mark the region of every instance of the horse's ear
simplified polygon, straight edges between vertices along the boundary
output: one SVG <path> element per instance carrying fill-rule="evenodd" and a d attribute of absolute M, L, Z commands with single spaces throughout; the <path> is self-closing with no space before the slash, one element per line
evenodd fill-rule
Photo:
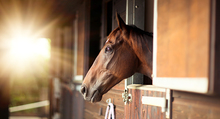
<path fill-rule="evenodd" d="M 118 13 L 116 13 L 116 19 L 119 27 L 122 31 L 125 30 L 126 30 L 126 25 Z"/>

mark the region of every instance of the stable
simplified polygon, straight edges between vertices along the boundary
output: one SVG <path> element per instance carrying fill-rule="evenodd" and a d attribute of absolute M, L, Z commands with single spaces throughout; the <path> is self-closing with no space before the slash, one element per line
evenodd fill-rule
<path fill-rule="evenodd" d="M 117 119 L 176 119 L 218 119 L 220 116 L 220 74 L 218 73 L 220 65 L 220 50 L 219 33 L 220 27 L 218 21 L 220 21 L 219 14 L 220 2 L 216 0 L 95 0 L 78 0 L 75 4 L 72 21 L 71 21 L 63 27 L 57 27 L 55 31 L 54 43 L 52 40 L 52 48 L 57 49 L 62 49 L 59 54 L 72 54 L 59 57 L 55 54 L 52 54 L 52 58 L 58 59 L 51 63 L 56 72 L 52 72 L 50 100 L 50 116 L 65 119 L 94 119 L 105 118 L 107 106 L 111 103 L 114 105 L 114 117 Z M 84 100 L 80 93 L 81 85 L 86 74 L 99 52 L 105 43 L 109 34 L 113 30 L 119 26 L 115 18 L 117 12 L 127 24 L 134 25 L 145 31 L 153 33 L 153 47 L 152 76 L 148 77 L 138 73 L 123 81 L 116 85 L 103 96 L 101 101 L 96 103 L 91 103 Z"/>

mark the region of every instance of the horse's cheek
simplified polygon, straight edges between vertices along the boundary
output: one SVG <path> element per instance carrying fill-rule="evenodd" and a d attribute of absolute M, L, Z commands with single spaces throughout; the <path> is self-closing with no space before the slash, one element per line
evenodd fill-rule
<path fill-rule="evenodd" d="M 121 60 L 119 64 L 117 65 L 119 69 L 120 67 L 120 74 L 122 75 L 123 74 L 122 78 L 126 78 L 129 77 L 134 74 L 134 72 L 135 66 L 134 68 L 135 64 L 134 66 L 135 62 L 134 64 L 135 60 L 132 54 L 133 53 L 128 53 L 124 56 L 122 56 L 124 57 L 119 60 Z"/>

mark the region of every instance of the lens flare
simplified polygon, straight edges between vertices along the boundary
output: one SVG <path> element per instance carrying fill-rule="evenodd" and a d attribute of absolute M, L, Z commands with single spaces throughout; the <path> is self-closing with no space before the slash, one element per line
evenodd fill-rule
<path fill-rule="evenodd" d="M 44 38 L 40 38 L 36 40 L 33 40 L 30 38 L 23 37 L 25 38 L 20 38 L 13 40 L 12 39 L 11 46 L 11 58 L 18 60 L 24 60 L 36 58 L 38 57 L 39 58 L 38 56 L 42 56 L 44 58 L 50 58 L 50 44 L 48 39 Z"/>
<path fill-rule="evenodd" d="M 50 46 L 49 39 L 43 38 L 42 38 L 38 39 L 38 41 L 36 43 L 34 50 L 34 52 L 44 57 L 45 58 L 50 58 Z"/>
<path fill-rule="evenodd" d="M 40 38 L 34 39 L 30 37 L 18 37 L 10 41 L 10 49 L 8 57 L 7 66 L 9 67 L 13 67 L 13 72 L 18 72 L 16 73 L 21 74 L 27 72 L 31 69 L 32 70 L 39 70 L 36 68 L 43 67 L 44 63 L 44 62 L 48 62 L 50 57 L 50 39 L 44 38 Z M 12 69 L 11 70 L 12 72 Z"/>

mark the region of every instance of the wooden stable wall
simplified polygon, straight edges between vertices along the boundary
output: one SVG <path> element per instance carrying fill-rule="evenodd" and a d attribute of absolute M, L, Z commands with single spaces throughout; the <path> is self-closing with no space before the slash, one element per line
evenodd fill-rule
<path fill-rule="evenodd" d="M 184 0 L 180 1 L 174 0 L 158 0 L 158 7 L 157 42 L 157 77 L 208 77 L 209 53 L 210 27 L 210 0 L 188 0 L 190 1 Z M 169 70 L 166 69 L 169 67 Z M 166 61 L 166 63 L 163 62 Z"/>
<path fill-rule="evenodd" d="M 132 96 L 132 101 L 128 103 L 125 107 L 125 119 L 166 119 L 166 115 L 165 112 L 161 112 L 161 107 L 154 106 L 150 105 L 142 104 L 142 96 L 159 97 L 166 97 L 166 89 L 154 87 L 151 85 L 147 85 L 143 86 L 128 86 L 128 91 Z"/>
<path fill-rule="evenodd" d="M 122 94 L 124 89 L 124 84 L 123 86 L 124 81 L 122 82 L 111 89 L 108 93 L 104 94 L 102 99 L 101 101 L 96 103 L 92 103 L 87 101 L 85 103 L 84 118 L 87 119 L 102 119 L 105 117 L 105 113 L 108 103 L 107 105 L 106 100 L 110 98 L 112 102 L 115 106 L 115 111 L 116 119 L 123 119 L 124 117 L 124 103 L 122 98 Z"/>
<path fill-rule="evenodd" d="M 214 95 L 216 96 L 210 95 L 206 95 L 191 93 L 187 92 L 173 91 L 173 95 L 172 110 L 172 119 L 219 119 L 220 117 L 220 96 Z"/>
<path fill-rule="evenodd" d="M 219 36 L 217 31 L 219 31 L 218 22 L 213 25 L 213 9 L 220 8 L 219 3 L 214 7 L 212 2 L 216 0 L 184 0 L 180 1 L 174 0 L 155 0 L 157 3 L 158 18 L 157 23 L 157 35 L 158 41 L 156 46 L 154 42 L 154 52 L 157 56 L 157 61 L 153 69 L 153 85 L 174 89 L 173 90 L 171 101 L 172 102 L 170 118 L 177 119 L 218 119 L 220 116 L 220 97 L 216 94 L 220 92 L 218 67 L 220 63 L 218 63 L 220 41 L 216 40 Z M 61 64 L 59 61 L 66 59 L 68 60 L 68 57 L 62 56 L 60 52 L 66 52 L 68 55 L 68 49 L 61 51 L 59 48 L 63 45 L 68 45 L 68 42 L 61 42 L 63 32 L 61 28 L 56 31 L 55 50 L 58 56 L 54 62 L 54 76 L 60 78 L 65 85 L 62 85 L 62 100 L 59 99 L 55 100 L 57 108 L 56 107 L 55 112 L 61 111 L 63 119 L 68 118 L 102 119 L 104 118 L 107 105 L 106 100 L 110 98 L 115 106 L 116 119 L 125 119 L 152 119 L 156 118 L 161 119 L 165 119 L 166 115 L 162 112 L 160 107 L 153 106 L 142 104 L 142 96 L 163 97 L 166 95 L 163 91 L 151 90 L 148 88 L 143 88 L 137 89 L 133 88 L 129 88 L 129 91 L 132 95 L 132 102 L 125 106 L 122 97 L 124 90 L 125 81 L 123 81 L 112 88 L 109 92 L 104 95 L 101 102 L 93 103 L 86 101 L 85 102 L 77 89 L 80 85 L 80 81 L 76 83 L 73 76 L 74 90 L 71 97 L 69 94 L 69 90 L 64 86 L 72 87 L 67 83 L 70 81 L 71 73 L 70 67 L 66 63 Z M 102 36 L 100 39 L 103 44 L 107 35 L 106 30 L 106 18 L 102 19 L 102 30 L 96 29 L 97 31 L 86 28 L 89 26 L 96 27 L 90 20 L 90 24 L 87 22 L 94 16 L 89 16 L 90 12 L 86 11 L 89 0 L 80 3 L 78 10 L 78 17 L 77 25 L 73 25 L 73 29 L 77 30 L 77 38 L 78 42 L 77 57 L 78 62 L 75 70 L 77 70 L 77 75 L 84 75 L 88 69 L 87 67 L 86 69 L 88 56 L 86 47 L 88 43 L 87 40 L 90 39 L 94 34 Z M 125 21 L 126 15 L 126 0 L 112 0 L 112 26 L 112 30 L 117 27 L 117 23 L 115 19 L 116 10 Z M 100 0 L 102 8 L 99 8 L 99 10 L 107 9 L 105 4 L 111 0 Z M 217 11 L 214 15 L 215 20 L 219 22 L 218 13 Z M 92 8 L 99 4 L 94 3 L 92 4 L 91 9 Z M 103 11 L 102 17 L 107 13 Z M 88 38 L 88 31 L 90 34 L 90 38 Z M 69 27 L 64 31 L 68 32 Z M 212 27 L 216 25 L 216 29 Z M 213 38 L 213 33 L 216 38 Z M 212 31 L 216 31 L 216 34 Z M 147 11 L 145 15 L 147 16 Z M 215 52 L 210 52 L 214 50 Z"/>
<path fill-rule="evenodd" d="M 83 116 L 84 104 L 84 100 L 82 96 L 79 92 L 83 76 L 84 70 L 88 70 L 88 66 L 87 60 L 88 54 L 87 50 L 88 40 L 88 12 L 89 6 L 88 8 L 89 0 L 77 0 L 74 8 L 68 16 L 72 17 L 65 24 L 57 26 L 54 35 L 54 39 L 52 39 L 51 67 L 51 74 L 52 78 L 50 84 L 50 118 L 56 118 L 60 117 L 60 119 L 82 119 L 84 115 Z"/>
<path fill-rule="evenodd" d="M 220 9 L 219 11 L 220 2 L 216 0 L 183 0 L 179 1 L 175 0 L 157 0 L 157 26 L 155 26 L 157 36 L 154 40 L 154 58 L 153 85 L 173 89 L 172 102 L 172 113 L 171 118 L 176 119 L 219 119 L 220 115 L 220 105 L 219 70 L 219 59 L 220 51 L 218 48 L 220 44 L 219 41 L 219 20 Z"/>
<path fill-rule="evenodd" d="M 173 91 L 173 93 L 171 93 L 172 98 L 171 99 L 171 103 L 170 112 L 168 117 L 171 119 L 219 119 L 220 115 L 220 96 L 218 95 L 206 95 L 193 93 L 177 91 Z M 158 97 L 166 97 L 166 89 L 162 88 L 154 87 L 149 85 L 141 86 L 134 86 L 130 85 L 132 86 L 128 86 L 128 92 L 133 95 L 132 96 L 132 101 L 125 105 L 125 111 L 124 118 L 127 119 L 166 119 L 167 116 L 166 113 L 161 111 L 161 107 L 143 104 L 142 99 L 143 96 Z"/>
<path fill-rule="evenodd" d="M 106 108 L 108 104 L 106 102 L 107 99 L 111 99 L 111 100 L 115 106 L 115 109 L 116 119 L 124 119 L 124 103 L 122 98 L 122 94 L 124 91 L 124 82 L 126 81 L 122 81 L 111 89 L 108 93 L 104 94 L 102 99 L 101 102 L 93 103 L 91 103 L 87 101 L 85 101 L 84 118 L 87 119 L 103 119 L 105 115 Z M 126 1 L 124 0 L 113 0 L 112 3 L 113 10 L 112 17 L 112 30 L 117 27 L 117 23 L 115 17 L 116 10 L 119 14 L 120 14 L 124 21 L 125 19 L 125 12 L 126 14 L 125 6 Z M 103 0 L 103 6 L 101 7 L 105 7 L 102 9 L 107 9 L 105 5 L 105 3 L 109 2 L 111 0 Z M 103 19 L 102 23 L 107 23 L 106 21 L 103 21 L 107 19 Z M 103 36 L 103 40 L 108 34 L 101 32 L 104 34 L 106 34 L 106 36 Z M 106 14 L 105 13 L 104 11 L 102 15 Z M 103 25 L 105 24 L 101 24 Z M 101 26 L 103 27 L 105 26 Z M 106 29 L 105 31 L 107 31 Z M 100 34 L 100 31 L 99 32 Z"/>
<path fill-rule="evenodd" d="M 184 0 L 180 1 L 176 0 L 156 0 L 156 14 L 157 18 L 154 22 L 158 25 L 155 27 L 154 36 L 154 47 L 153 85 L 163 87 L 170 89 L 173 89 L 171 95 L 170 119 L 220 119 L 220 105 L 219 84 L 219 60 L 220 53 L 219 46 L 220 46 L 219 39 L 219 30 L 220 2 L 216 0 Z M 145 87 L 134 87 L 128 86 L 130 95 L 132 93 L 132 102 L 130 102 L 125 107 L 125 119 L 164 119 L 167 114 L 161 112 L 161 107 L 153 106 L 143 104 L 141 99 L 143 96 L 160 97 L 164 96 L 163 92 L 153 91 Z"/>
<path fill-rule="evenodd" d="M 219 71 L 219 67 L 215 66 L 215 62 L 218 61 L 220 52 L 219 50 L 216 50 L 216 44 L 218 40 L 215 38 L 217 33 L 215 30 L 217 21 L 215 22 L 217 8 L 213 2 L 216 0 L 185 0 L 181 1 L 171 0 L 157 0 L 157 11 L 158 15 L 157 22 L 157 26 L 155 26 L 156 32 L 156 36 L 154 40 L 154 56 L 153 75 L 154 77 L 153 84 L 157 86 L 169 88 L 178 90 L 209 94 L 219 93 L 220 88 L 219 87 L 220 84 L 218 80 L 219 77 L 216 77 L 217 71 Z"/>

